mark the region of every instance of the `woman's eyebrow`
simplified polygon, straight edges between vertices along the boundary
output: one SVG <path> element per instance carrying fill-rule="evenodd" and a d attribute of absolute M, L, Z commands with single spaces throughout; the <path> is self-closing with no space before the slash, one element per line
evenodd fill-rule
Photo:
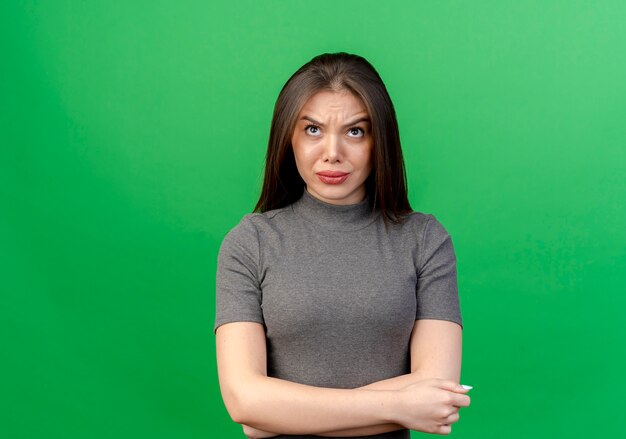
<path fill-rule="evenodd" d="M 361 117 L 359 118 L 354 120 L 342 126 L 345 128 L 350 126 L 355 125 L 361 122 L 365 122 L 370 123 L 370 119 L 367 117 Z M 299 120 L 306 120 L 320 126 L 324 126 L 326 125 L 308 116 L 304 116 Z"/>
<path fill-rule="evenodd" d="M 365 122 L 370 123 L 370 121 L 369 117 L 361 117 L 344 125 L 344 127 L 348 127 L 354 125 L 355 125 L 361 122 Z"/>

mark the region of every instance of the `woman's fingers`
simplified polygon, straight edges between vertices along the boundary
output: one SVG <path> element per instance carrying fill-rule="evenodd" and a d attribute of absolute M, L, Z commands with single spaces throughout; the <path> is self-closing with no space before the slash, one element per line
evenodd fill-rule
<path fill-rule="evenodd" d="M 444 435 L 449 435 L 451 432 L 451 426 L 449 425 L 441 425 L 434 431 L 432 433 Z"/>
<path fill-rule="evenodd" d="M 458 410 L 458 407 L 454 412 L 445 418 L 441 420 L 441 424 L 436 432 L 438 434 L 449 435 L 452 429 L 452 425 L 459 421 L 460 417 Z"/>
<path fill-rule="evenodd" d="M 451 396 L 452 401 L 452 405 L 458 407 L 467 407 L 469 406 L 471 402 L 471 398 L 467 395 L 458 394 L 452 393 Z"/>
<path fill-rule="evenodd" d="M 443 420 L 443 424 L 450 425 L 455 423 L 459 421 L 460 417 L 460 415 L 458 411 L 455 412 L 451 414 Z"/>
<path fill-rule="evenodd" d="M 435 434 L 450 434 L 452 425 L 458 421 L 460 408 L 470 406 L 470 398 L 466 393 L 470 390 L 469 386 L 463 386 L 453 381 L 433 378 L 410 385 L 402 389 L 400 401 L 405 402 L 407 411 L 404 415 L 409 417 L 399 416 L 397 423 L 401 424 L 410 429 Z M 400 409 L 404 408 L 403 404 L 399 404 Z"/>
<path fill-rule="evenodd" d="M 451 405 L 458 407 L 467 407 L 470 405 L 471 399 L 466 393 L 467 393 L 471 390 L 471 386 L 464 386 L 453 381 L 447 380 L 441 380 L 437 379 L 435 383 L 439 388 L 450 391 Z"/>
<path fill-rule="evenodd" d="M 432 379 L 433 384 L 440 388 L 456 393 L 465 394 L 470 391 L 474 387 L 470 386 L 465 386 L 450 380 L 436 379 Z"/>

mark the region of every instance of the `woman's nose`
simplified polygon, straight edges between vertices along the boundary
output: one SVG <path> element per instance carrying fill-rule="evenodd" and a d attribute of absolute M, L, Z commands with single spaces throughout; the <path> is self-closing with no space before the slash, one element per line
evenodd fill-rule
<path fill-rule="evenodd" d="M 324 147 L 324 161 L 332 163 L 340 161 L 341 157 L 341 150 L 340 137 L 334 134 L 330 134 L 332 135 L 326 136 Z"/>

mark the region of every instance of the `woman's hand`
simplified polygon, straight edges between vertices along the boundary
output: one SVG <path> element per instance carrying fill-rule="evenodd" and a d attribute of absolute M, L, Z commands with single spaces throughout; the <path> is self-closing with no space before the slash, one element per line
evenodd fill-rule
<path fill-rule="evenodd" d="M 243 431 L 246 437 L 254 439 L 260 439 L 272 437 L 277 436 L 277 434 L 276 433 L 266 432 L 249 426 L 242 423 Z"/>
<path fill-rule="evenodd" d="M 407 386 L 398 391 L 398 404 L 397 417 L 394 421 L 409 429 L 429 433 L 446 435 L 451 433 L 451 425 L 459 420 L 459 408 L 470 406 L 470 397 L 466 395 L 469 390 L 452 381 L 437 379 L 427 379 Z"/>

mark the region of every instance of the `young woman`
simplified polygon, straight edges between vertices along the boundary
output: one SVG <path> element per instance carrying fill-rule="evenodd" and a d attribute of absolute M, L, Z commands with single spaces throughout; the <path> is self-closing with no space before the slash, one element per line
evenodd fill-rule
<path fill-rule="evenodd" d="M 459 420 L 459 408 L 469 406 L 468 386 L 460 385 L 462 323 L 457 288 L 456 259 L 450 236 L 433 215 L 412 211 L 407 198 L 406 179 L 395 112 L 385 86 L 375 69 L 362 57 L 344 53 L 318 55 L 292 75 L 279 94 L 272 121 L 261 196 L 253 214 L 248 214 L 223 240 L 218 259 L 215 330 L 220 387 L 227 410 L 235 422 L 243 425 L 245 435 L 256 438 L 289 435 L 337 437 L 409 438 L 409 429 L 438 434 L 450 434 L 452 424 Z"/>

